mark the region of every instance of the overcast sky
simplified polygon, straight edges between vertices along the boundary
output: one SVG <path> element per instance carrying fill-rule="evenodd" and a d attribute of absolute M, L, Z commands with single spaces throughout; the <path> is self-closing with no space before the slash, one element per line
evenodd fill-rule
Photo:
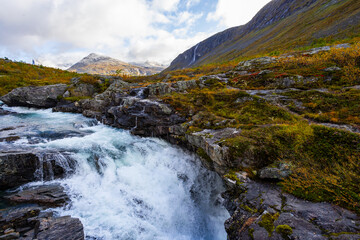
<path fill-rule="evenodd" d="M 29 62 L 33 59 L 39 60 L 43 65 L 61 67 L 65 64 L 73 64 L 92 52 L 109 56 L 128 62 L 133 61 L 141 62 L 147 60 L 167 64 L 179 54 L 213 34 L 231 27 L 247 23 L 269 0 L 0 0 L 0 57 L 7 57 L 11 59 Z"/>

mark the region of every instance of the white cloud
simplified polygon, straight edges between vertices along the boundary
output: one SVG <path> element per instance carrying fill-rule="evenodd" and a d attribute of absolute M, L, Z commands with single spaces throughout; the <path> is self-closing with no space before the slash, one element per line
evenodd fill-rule
<path fill-rule="evenodd" d="M 201 2 L 199 1 L 201 0 L 188 0 L 186 4 L 186 7 L 189 8 L 192 6 L 196 5 Z"/>
<path fill-rule="evenodd" d="M 220 24 L 225 27 L 231 27 L 245 24 L 252 19 L 259 10 L 266 4 L 271 0 L 218 0 L 216 11 L 212 12 L 207 15 L 207 21 L 220 21 Z"/>
<path fill-rule="evenodd" d="M 181 0 L 153 0 L 152 5 L 153 8 L 158 9 L 162 11 L 174 11 L 176 10 L 178 5 L 180 1 Z"/>
<path fill-rule="evenodd" d="M 31 59 L 38 59 L 44 64 L 54 66 L 61 66 L 69 62 L 74 63 L 89 53 L 94 52 L 117 58 L 124 61 L 143 61 L 148 60 L 168 63 L 180 53 L 219 30 L 244 23 L 252 17 L 268 0 L 258 0 L 254 1 L 244 0 L 218 0 L 216 11 L 208 14 L 212 2 L 204 0 L 86 0 L 0 0 L 0 53 L 0 57 L 8 57 L 12 59 L 31 61 Z M 217 27 L 213 22 L 205 22 L 202 17 L 207 14 L 207 19 L 218 21 Z"/>
<path fill-rule="evenodd" d="M 32 59 L 38 59 L 45 65 L 62 67 L 68 61 L 74 63 L 92 51 L 118 58 L 125 61 L 142 61 L 149 60 L 167 63 L 188 48 L 209 35 L 204 33 L 198 33 L 194 35 L 189 35 L 189 29 L 202 15 L 178 9 L 180 0 L 129 0 L 14 0 L 0 0 L 0 54 L 18 60 L 25 58 L 28 62 Z"/>

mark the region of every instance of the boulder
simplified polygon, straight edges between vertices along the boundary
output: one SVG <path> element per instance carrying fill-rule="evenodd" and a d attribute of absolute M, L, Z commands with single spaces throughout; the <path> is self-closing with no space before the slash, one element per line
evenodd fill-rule
<path fill-rule="evenodd" d="M 9 93 L 1 97 L 0 96 L 0 100 L 9 106 L 20 106 L 40 108 L 50 108 L 55 107 L 62 97 L 68 87 L 66 84 L 59 84 L 55 85 L 42 86 L 38 87 L 32 86 L 27 87 L 17 88 L 13 90 Z"/>

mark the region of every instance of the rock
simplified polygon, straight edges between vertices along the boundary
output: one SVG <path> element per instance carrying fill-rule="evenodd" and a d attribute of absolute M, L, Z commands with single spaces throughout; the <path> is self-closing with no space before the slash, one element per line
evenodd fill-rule
<path fill-rule="evenodd" d="M 192 89 L 198 87 L 198 85 L 196 81 L 197 80 L 190 80 L 188 81 L 178 81 L 172 84 L 171 87 L 175 89 L 176 92 L 183 92 L 189 89 Z"/>
<path fill-rule="evenodd" d="M 13 90 L 9 93 L 1 97 L 0 99 L 9 106 L 20 106 L 42 108 L 50 108 L 55 107 L 67 89 L 67 85 L 63 84 L 59 84 L 55 85 L 52 85 L 37 87 L 32 86 L 28 87 L 17 88 Z"/>
<path fill-rule="evenodd" d="M 199 155 L 205 154 L 205 156 L 199 156 L 204 158 L 208 158 L 211 160 L 207 163 L 211 163 L 211 165 L 206 166 L 211 169 L 215 169 L 219 173 L 225 173 L 225 169 L 230 168 L 228 167 L 233 167 L 232 162 L 230 159 L 229 151 L 228 147 L 221 145 L 221 140 L 228 138 L 234 137 L 241 132 L 234 128 L 226 128 L 219 130 L 211 130 L 207 129 L 200 132 L 190 133 L 192 134 L 186 134 L 186 138 L 188 143 L 192 145 L 192 148 L 196 148 L 197 152 L 201 154 Z M 202 161 L 205 163 L 207 161 Z"/>
<path fill-rule="evenodd" d="M 329 72 L 341 71 L 341 68 L 336 66 L 332 66 L 334 67 L 331 67 L 324 69 L 324 71 Z"/>
<path fill-rule="evenodd" d="M 81 83 L 71 87 L 64 93 L 63 97 L 82 97 L 93 96 L 95 92 L 95 87 L 93 86 L 94 85 Z"/>
<path fill-rule="evenodd" d="M 38 221 L 40 222 L 36 239 L 56 240 L 62 239 L 71 240 L 80 240 L 84 239 L 84 235 L 83 226 L 79 219 L 75 218 L 71 218 L 70 216 L 63 216 L 65 217 L 53 218 L 55 217 L 49 218 L 42 218 Z"/>
<path fill-rule="evenodd" d="M 240 62 L 235 69 L 237 71 L 243 71 L 251 69 L 255 67 L 258 67 L 268 65 L 272 63 L 276 62 L 276 58 L 272 57 L 259 57 L 261 58 L 256 58 L 245 61 Z"/>
<path fill-rule="evenodd" d="M 24 207 L 20 208 L 13 208 L 2 210 L 0 220 L 0 239 L 19 239 L 17 238 L 26 239 L 52 239 L 56 240 L 61 239 L 84 240 L 84 235 L 83 226 L 79 219 L 68 216 L 60 217 L 53 217 L 53 212 L 42 212 L 43 209 L 38 207 Z M 10 231 L 7 229 L 13 229 Z"/>
<path fill-rule="evenodd" d="M 52 109 L 54 113 L 55 112 L 61 112 L 78 113 L 82 113 L 82 108 L 78 105 L 77 105 L 74 103 L 64 103 L 66 104 L 62 104 L 57 106 Z"/>
<path fill-rule="evenodd" d="M 57 153 L 39 153 L 16 151 L 18 152 L 0 152 L 0 190 L 3 190 L 23 185 L 23 184 L 38 180 L 48 180 L 70 174 L 74 168 L 75 162 L 68 156 Z"/>
<path fill-rule="evenodd" d="M 17 239 L 21 236 L 20 235 L 18 232 L 11 232 L 13 233 L 8 233 L 1 236 L 0 235 L 0 239 L 4 240 Z"/>
<path fill-rule="evenodd" d="M 322 52 L 326 51 L 330 51 L 331 47 L 329 46 L 325 46 L 323 47 L 313 48 L 301 54 L 304 55 L 312 55 Z"/>
<path fill-rule="evenodd" d="M 35 180 L 34 174 L 37 169 L 38 157 L 34 154 L 27 152 L 22 153 L 16 152 L 18 153 L 0 153 L 0 188 L 2 190 L 11 188 L 16 187 L 21 185 Z"/>
<path fill-rule="evenodd" d="M 160 136 L 168 134 L 169 130 L 169 126 L 175 125 L 181 123 L 185 121 L 185 119 L 175 114 L 173 110 L 166 105 L 162 103 L 156 101 L 152 101 L 144 99 L 132 98 L 124 98 L 123 103 L 119 106 L 115 106 L 110 108 L 108 112 L 114 121 L 113 125 L 120 128 L 131 129 L 134 134 L 145 136 Z"/>
<path fill-rule="evenodd" d="M 166 83 L 153 83 L 155 84 L 151 84 L 148 86 L 149 92 L 149 96 L 154 96 L 163 95 L 173 92 L 171 91 L 175 91 L 170 87 L 170 84 Z"/>
<path fill-rule="evenodd" d="M 7 115 L 11 114 L 11 112 L 3 109 L 1 107 L 0 109 L 0 116 L 3 115 Z M 0 98 L 1 100 L 1 96 Z"/>
<path fill-rule="evenodd" d="M 328 235 L 341 235 L 346 232 L 348 236 L 358 236 L 360 229 L 360 217 L 349 211 L 328 203 L 317 203 L 309 202 L 281 192 L 281 188 L 274 184 L 262 183 L 248 180 L 223 194 L 225 198 L 225 205 L 232 216 L 226 221 L 225 226 L 229 240 L 248 239 L 262 240 L 263 239 L 284 239 L 284 235 L 286 235 L 285 239 L 297 239 L 301 240 L 316 239 L 329 239 Z M 281 232 L 281 229 L 290 229 L 286 232 Z"/>
<path fill-rule="evenodd" d="M 214 83 L 221 82 L 226 84 L 227 83 L 228 83 L 229 78 L 226 77 L 226 74 L 218 74 L 216 75 L 212 75 L 202 76 L 199 80 L 202 85 L 209 86 L 213 85 Z"/>
<path fill-rule="evenodd" d="M 280 180 L 281 180 L 291 175 L 292 171 L 291 170 L 291 165 L 286 163 L 281 163 L 276 167 L 266 167 L 260 170 L 259 172 L 259 176 L 261 179 Z"/>
<path fill-rule="evenodd" d="M 344 49 L 349 48 L 352 46 L 348 43 L 343 43 L 345 44 L 338 44 L 334 46 L 333 47 L 333 48 L 338 49 Z"/>
<path fill-rule="evenodd" d="M 65 192 L 63 187 L 59 185 L 55 184 L 56 185 L 45 185 L 33 187 L 24 190 L 20 190 L 19 192 L 3 197 L 10 201 L 20 203 L 35 203 L 40 205 L 55 206 L 63 206 L 69 199 Z"/>
<path fill-rule="evenodd" d="M 21 138 L 18 136 L 7 136 L 9 137 L 0 138 L 0 142 L 13 142 L 18 140 Z"/>

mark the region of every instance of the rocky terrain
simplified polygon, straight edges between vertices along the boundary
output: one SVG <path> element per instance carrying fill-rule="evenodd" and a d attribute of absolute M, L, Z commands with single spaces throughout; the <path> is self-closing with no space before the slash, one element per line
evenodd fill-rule
<path fill-rule="evenodd" d="M 355 0 L 294 0 L 275 0 L 270 2 L 262 9 L 257 14 L 252 20 L 245 25 L 231 28 L 216 34 L 192 47 L 181 54 L 177 58 L 173 60 L 167 71 L 197 66 L 212 63 L 218 63 L 235 59 L 244 56 L 250 56 L 266 52 L 286 50 L 292 49 L 295 46 L 299 46 L 313 44 L 314 46 L 322 41 L 326 42 L 328 37 L 331 42 L 331 40 L 351 35 L 358 34 L 358 27 L 360 23 L 360 9 L 359 2 Z"/>
<path fill-rule="evenodd" d="M 81 82 L 81 78 L 73 79 L 71 86 L 56 85 L 37 88 L 26 87 L 16 89 L 1 98 L 5 104 L 35 107 L 54 107 L 53 111 L 80 113 L 114 127 L 126 129 L 137 135 L 159 137 L 197 153 L 206 167 L 217 172 L 227 185 L 227 190 L 223 195 L 231 217 L 224 223 L 229 239 L 360 239 L 359 171 L 360 143 L 359 75 L 349 75 L 348 68 L 351 73 L 356 72 L 359 66 L 359 45 L 344 44 L 313 49 L 303 52 L 291 53 L 278 57 L 261 57 L 240 62 L 234 69 L 216 74 L 199 76 L 187 81 L 169 81 L 170 76 L 166 76 L 149 83 L 127 82 L 115 77 L 105 79 L 110 85 L 104 92 L 88 91 L 91 87 Z M 37 193 L 23 192 L 23 196 L 10 196 L 9 199 L 44 199 Z M 2 161 L 9 161 L 8 168 L 14 168 L 11 164 L 12 154 L 5 154 Z M 53 197 L 63 199 L 62 193 L 56 192 Z M 15 229 L 5 234 L 20 233 Z M 36 91 L 36 95 L 30 96 L 29 91 Z M 8 176 L 19 178 L 19 173 Z"/>
<path fill-rule="evenodd" d="M 69 68 L 68 71 L 72 71 L 80 73 L 84 73 L 104 75 L 124 75 L 137 76 L 150 75 L 155 74 L 162 71 L 164 68 L 158 65 L 148 63 L 140 64 L 128 63 L 112 58 L 105 56 L 100 55 L 93 53 L 90 54 Z"/>

